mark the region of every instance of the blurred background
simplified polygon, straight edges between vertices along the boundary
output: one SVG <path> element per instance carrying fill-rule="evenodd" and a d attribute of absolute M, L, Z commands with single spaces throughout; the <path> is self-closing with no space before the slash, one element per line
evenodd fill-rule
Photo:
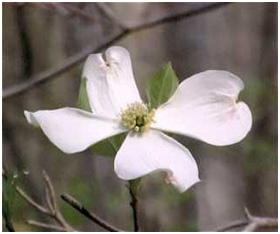
<path fill-rule="evenodd" d="M 212 230 L 236 220 L 244 220 L 244 205 L 255 215 L 277 217 L 278 198 L 277 156 L 277 3 L 233 3 L 197 15 L 130 34 L 113 44 L 126 47 L 131 54 L 136 82 L 145 100 L 145 84 L 166 62 L 171 61 L 180 81 L 196 73 L 210 69 L 226 70 L 241 77 L 245 84 L 245 89 L 239 97 L 249 105 L 253 114 L 253 127 L 250 133 L 242 142 L 232 146 L 224 147 L 211 146 L 201 142 L 177 136 L 175 137 L 190 149 L 198 164 L 202 181 L 183 194 L 178 193 L 173 187 L 164 184 L 162 174 L 154 174 L 144 178 L 140 195 L 140 226 L 142 231 L 201 231 Z M 83 63 L 83 61 L 47 82 L 43 83 L 16 95 L 11 95 L 2 99 L 3 109 L 3 163 L 7 170 L 17 174 L 17 183 L 38 202 L 43 202 L 43 194 L 42 170 L 46 171 L 52 179 L 60 208 L 66 220 L 78 230 L 89 231 L 105 231 L 87 220 L 60 199 L 58 195 L 67 192 L 85 204 L 87 208 L 118 227 L 127 230 L 133 230 L 132 215 L 129 203 L 130 198 L 125 182 L 118 179 L 113 170 L 113 157 L 94 155 L 90 150 L 74 155 L 66 155 L 51 144 L 42 132 L 27 123 L 23 114 L 24 110 L 32 111 L 76 106 Z M 164 17 L 194 10 L 214 3 L 103 3 L 110 12 L 112 17 L 107 17 L 104 6 L 94 3 L 3 3 L 2 8 L 3 25 L 2 38 L 3 51 L 2 58 L 3 90 L 25 82 L 43 72 L 57 68 L 89 47 L 96 48 L 120 33 L 122 29 L 116 24 L 117 20 L 132 27 Z M 48 230 L 31 227 L 24 222 L 28 219 L 51 222 L 19 197 L 15 196 L 11 211 L 15 229 L 19 231 L 44 231 Z"/>

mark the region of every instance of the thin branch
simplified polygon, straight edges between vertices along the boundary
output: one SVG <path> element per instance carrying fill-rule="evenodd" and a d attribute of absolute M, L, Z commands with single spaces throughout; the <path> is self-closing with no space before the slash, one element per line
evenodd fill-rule
<path fill-rule="evenodd" d="M 55 200 L 55 194 L 53 186 L 49 177 L 45 171 L 41 172 L 43 173 L 44 181 L 46 185 L 46 187 L 49 193 L 50 203 L 53 209 L 56 210 L 57 210 L 57 206 Z"/>
<path fill-rule="evenodd" d="M 36 202 L 30 197 L 18 186 L 15 187 L 15 188 L 18 194 L 32 206 L 36 209 L 42 213 L 47 214 L 45 215 L 49 215 L 52 213 L 49 210 L 44 207 L 40 205 Z"/>
<path fill-rule="evenodd" d="M 29 6 L 42 8 L 45 10 L 49 10 L 55 12 L 60 15 L 68 17 L 75 17 L 85 21 L 86 22 L 90 22 L 95 23 L 99 21 L 97 17 L 92 14 L 86 13 L 84 10 L 74 6 L 75 5 L 67 3 L 49 2 L 27 2 L 25 3 L 17 4 L 15 5 L 19 7 L 25 5 L 29 5 Z M 106 3 L 99 2 L 95 2 L 95 5 L 98 9 L 103 14 L 112 22 L 116 25 L 123 29 L 127 28 L 125 24 L 121 22 L 110 7 L 108 7 Z"/>
<path fill-rule="evenodd" d="M 269 228 L 269 227 L 273 228 L 277 228 L 278 226 L 278 219 L 276 218 L 264 217 L 260 217 L 252 216 L 248 210 L 249 209 L 245 208 L 245 212 L 247 220 L 245 220 L 235 221 L 223 227 L 220 227 L 215 230 L 216 232 L 220 232 L 231 231 L 236 228 L 244 228 L 240 230 L 243 232 L 254 232 L 261 228 Z"/>
<path fill-rule="evenodd" d="M 55 225 L 48 224 L 32 220 L 28 220 L 27 223 L 28 224 L 32 226 L 34 226 L 43 228 L 50 229 L 54 231 L 66 232 L 69 231 L 65 228 Z"/>
<path fill-rule="evenodd" d="M 124 231 L 117 228 L 105 221 L 95 214 L 89 211 L 78 201 L 74 198 L 67 194 L 64 194 L 60 196 L 63 200 L 75 209 L 86 217 L 101 227 L 108 231 L 113 232 L 122 232 Z"/>
<path fill-rule="evenodd" d="M 35 201 L 24 192 L 19 186 L 15 186 L 15 189 L 18 194 L 32 206 L 37 210 L 51 218 L 57 222 L 61 230 L 68 231 L 77 231 L 71 227 L 64 219 L 62 215 L 58 209 L 55 200 L 55 195 L 54 191 L 53 186 L 49 177 L 46 173 L 47 172 L 43 172 L 43 176 L 45 184 L 45 189 L 46 193 L 45 196 L 47 203 L 47 207 L 45 207 L 41 205 Z M 50 224 L 37 222 L 38 221 L 31 221 L 32 225 L 42 225 L 46 228 L 50 226 L 53 227 L 57 227 Z M 5 170 L 2 171 L 3 178 L 7 180 L 8 176 Z"/>
<path fill-rule="evenodd" d="M 278 227 L 278 220 L 277 218 L 263 217 L 257 217 L 250 214 L 249 210 L 245 207 L 245 212 L 249 221 L 249 224 L 241 231 L 246 232 L 254 232 L 261 228 L 270 228 L 268 227 L 274 228 Z"/>
<path fill-rule="evenodd" d="M 47 204 L 48 208 L 51 212 L 52 213 L 54 213 L 53 207 L 50 199 L 50 194 L 49 190 L 45 187 L 44 188 L 45 196 L 45 200 Z"/>
<path fill-rule="evenodd" d="M 252 232 L 256 231 L 261 228 L 277 228 L 278 226 L 278 220 L 277 218 L 263 217 L 251 217 L 250 222 L 243 230 L 243 232 Z"/>
<path fill-rule="evenodd" d="M 235 221 L 227 225 L 222 227 L 218 227 L 215 231 L 216 232 L 223 232 L 230 231 L 236 228 L 239 228 L 244 227 L 244 226 L 249 224 L 249 221 L 247 220 L 242 220 L 238 221 Z"/>
<path fill-rule="evenodd" d="M 165 24 L 180 21 L 185 19 L 189 19 L 198 15 L 218 9 L 227 5 L 231 4 L 233 3 L 227 2 L 220 2 L 222 3 L 218 3 L 210 4 L 206 6 L 196 9 L 181 13 L 174 15 L 163 17 L 159 19 L 155 20 L 151 22 L 141 24 L 130 29 L 129 31 L 136 32 L 143 30 L 148 29 Z"/>
<path fill-rule="evenodd" d="M 121 28 L 126 30 L 128 28 L 124 23 L 120 21 L 118 17 L 116 16 L 114 12 L 110 7 L 106 5 L 107 3 L 100 2 L 96 2 L 95 4 L 100 11 L 110 20 L 120 27 Z"/>
<path fill-rule="evenodd" d="M 69 16 L 73 16 L 78 17 L 88 22 L 97 22 L 96 17 L 93 16 L 86 13 L 83 10 L 68 4 L 64 3 L 56 3 L 54 4 L 58 4 L 59 7 L 64 8 Z"/>
<path fill-rule="evenodd" d="M 22 83 L 3 90 L 2 95 L 2 99 L 6 99 L 11 97 L 22 93 L 44 83 L 53 79 L 67 71 L 83 61 L 89 54 L 98 52 L 99 51 L 104 49 L 118 41 L 122 38 L 127 34 L 126 32 L 122 32 L 98 47 L 89 47 L 84 50 L 81 52 L 71 57 L 62 65 L 55 68 L 41 73 L 37 76 L 35 76 L 31 78 L 27 81 Z"/>
<path fill-rule="evenodd" d="M 51 80 L 67 71 L 78 64 L 82 62 L 89 54 L 98 52 L 106 48 L 119 41 L 125 37 L 133 33 L 141 31 L 141 30 L 153 28 L 157 26 L 194 17 L 212 10 L 217 9 L 231 3 L 216 3 L 183 13 L 177 15 L 164 17 L 160 19 L 131 28 L 125 29 L 121 32 L 110 39 L 104 43 L 97 47 L 89 47 L 77 54 L 69 58 L 63 65 L 59 66 L 54 69 L 51 69 L 45 72 L 40 73 L 40 74 L 30 78 L 29 80 L 20 84 L 4 89 L 2 95 L 2 99 L 6 99 L 23 93 L 39 85 Z"/>
<path fill-rule="evenodd" d="M 47 203 L 49 204 L 50 208 L 50 212 L 52 212 L 52 216 L 60 225 L 60 226 L 69 231 L 74 231 L 74 229 L 67 223 L 58 209 L 55 199 L 55 194 L 53 186 L 51 181 L 49 177 L 45 171 L 43 171 L 43 176 L 46 187 L 47 192 L 46 195 Z"/>
<path fill-rule="evenodd" d="M 42 9 L 45 10 L 52 11 L 60 15 L 68 17 L 75 17 L 83 20 L 87 22 L 93 22 L 93 23 L 97 21 L 95 16 L 94 18 L 94 16 L 87 13 L 81 9 L 72 5 L 69 5 L 69 3 L 48 2 L 47 2 L 26 2 L 24 3 L 14 5 L 17 6 L 27 5 L 33 7 L 37 7 Z"/>

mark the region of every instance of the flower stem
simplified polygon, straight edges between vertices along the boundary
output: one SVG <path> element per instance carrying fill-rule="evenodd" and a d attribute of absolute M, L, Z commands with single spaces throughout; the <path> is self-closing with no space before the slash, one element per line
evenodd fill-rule
<path fill-rule="evenodd" d="M 133 219 L 134 227 L 134 231 L 137 232 L 139 231 L 139 222 L 138 218 L 139 210 L 138 203 L 139 205 L 138 193 L 140 181 L 140 179 L 135 179 L 137 180 L 130 180 L 129 183 L 129 187 L 128 185 L 130 196 L 131 196 L 131 200 L 130 205 L 132 209 L 133 213 Z"/>

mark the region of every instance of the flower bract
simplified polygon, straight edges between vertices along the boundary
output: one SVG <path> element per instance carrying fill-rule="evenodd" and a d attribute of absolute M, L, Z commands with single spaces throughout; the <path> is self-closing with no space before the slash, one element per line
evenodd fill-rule
<path fill-rule="evenodd" d="M 252 115 L 246 103 L 237 101 L 239 92 L 244 88 L 242 80 L 238 77 L 226 71 L 210 70 L 196 74 L 182 82 L 177 90 L 167 102 L 155 109 L 150 109 L 145 105 L 140 96 L 134 79 L 129 52 L 124 48 L 115 46 L 108 49 L 105 54 L 105 59 L 99 54 L 93 54 L 89 56 L 85 63 L 82 79 L 86 79 L 86 86 L 91 112 L 87 112 L 79 109 L 67 107 L 54 110 L 45 110 L 33 112 L 24 111 L 29 124 L 39 125 L 51 142 L 64 152 L 70 154 L 80 152 L 92 145 L 112 136 L 127 132 L 126 138 L 115 156 L 114 169 L 119 178 L 126 180 L 132 180 L 157 171 L 167 171 L 167 180 L 182 192 L 186 190 L 200 180 L 197 165 L 191 153 L 187 148 L 165 133 L 174 133 L 194 138 L 212 145 L 221 146 L 230 145 L 241 141 L 247 134 L 251 128 L 252 122 Z"/>

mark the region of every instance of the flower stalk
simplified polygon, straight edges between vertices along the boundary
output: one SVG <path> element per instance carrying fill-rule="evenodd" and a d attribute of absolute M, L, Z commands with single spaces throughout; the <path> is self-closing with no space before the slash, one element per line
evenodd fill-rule
<path fill-rule="evenodd" d="M 139 208 L 138 203 L 139 205 L 138 190 L 139 192 L 140 179 L 136 179 L 134 180 L 130 180 L 129 183 L 128 187 L 130 196 L 131 196 L 131 200 L 130 205 L 132 209 L 133 215 L 133 217 L 134 231 L 137 232 L 139 231 L 139 219 L 138 221 Z"/>

